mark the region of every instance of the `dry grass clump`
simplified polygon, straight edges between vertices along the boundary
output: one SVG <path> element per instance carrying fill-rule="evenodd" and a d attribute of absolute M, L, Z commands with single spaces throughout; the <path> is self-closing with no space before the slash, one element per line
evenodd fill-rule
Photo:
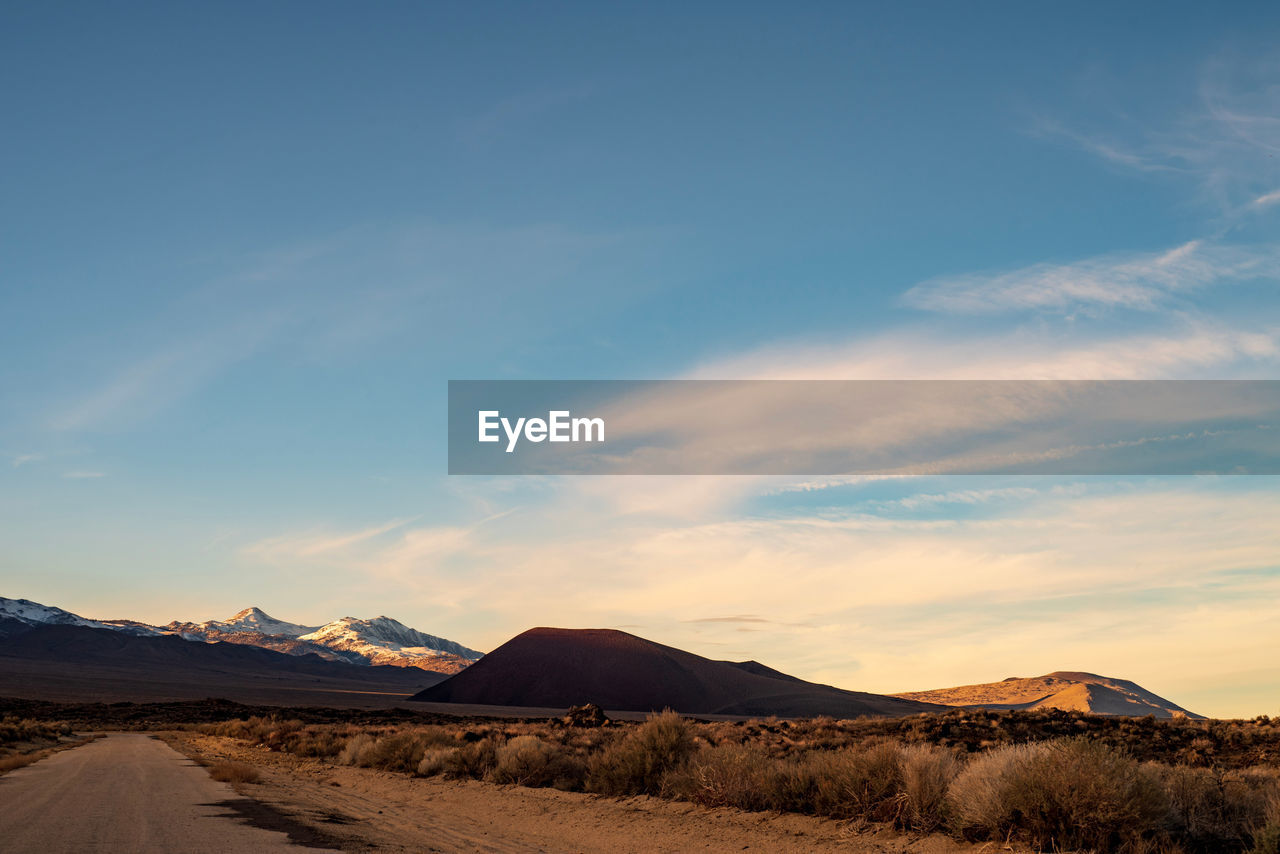
<path fill-rule="evenodd" d="M 589 791 L 611 795 L 660 794 L 667 774 L 681 768 L 693 753 L 695 746 L 691 724 L 674 711 L 667 710 L 660 714 L 651 715 L 644 723 L 591 757 L 588 764 L 586 784 Z"/>
<path fill-rule="evenodd" d="M 375 767 L 383 770 L 410 773 L 415 773 L 426 748 L 426 740 L 422 735 L 412 732 L 402 732 L 384 736 L 376 740 L 372 746 L 362 751 L 357 763 L 364 767 Z"/>
<path fill-rule="evenodd" d="M 1268 807 L 1265 823 L 1253 834 L 1250 854 L 1280 854 L 1280 797 L 1271 801 Z"/>
<path fill-rule="evenodd" d="M 444 773 L 448 759 L 457 748 L 438 748 L 425 751 L 416 771 L 417 775 L 425 777 L 435 776 Z"/>
<path fill-rule="evenodd" d="M 901 789 L 899 795 L 901 802 L 898 820 L 901 825 L 915 830 L 930 832 L 943 827 L 949 819 L 947 797 L 950 787 L 961 768 L 953 752 L 931 745 L 914 744 L 900 747 L 898 759 Z"/>
<path fill-rule="evenodd" d="M 257 783 L 260 779 L 260 772 L 252 766 L 244 763 L 228 761 L 222 761 L 208 766 L 208 772 L 211 778 L 219 782 L 238 783 Z"/>
<path fill-rule="evenodd" d="M 954 811 L 956 830 L 977 838 L 1019 838 L 1036 847 L 1057 850 L 1091 849 L 1106 851 L 1117 850 L 1136 839 L 1163 831 L 1169 811 L 1169 798 L 1154 775 L 1126 754 L 1085 739 L 1069 740 L 998 748 L 973 759 L 952 784 L 947 798 Z"/>
<path fill-rule="evenodd" d="M 12 755 L 4 757 L 0 757 L 0 775 L 34 763 L 45 757 L 48 753 L 44 751 L 39 751 L 30 753 Z"/>
<path fill-rule="evenodd" d="M 533 735 L 520 735 L 497 747 L 494 767 L 490 775 L 491 781 L 499 783 L 509 783 L 531 787 L 544 787 L 553 786 L 566 790 L 574 790 L 582 788 L 586 773 L 586 764 L 568 753 L 562 745 L 549 742 Z"/>
<path fill-rule="evenodd" d="M 443 760 L 444 774 L 447 779 L 484 779 L 496 768 L 498 740 L 492 737 L 465 744 L 452 751 Z"/>
<path fill-rule="evenodd" d="M 782 760 L 773 759 L 757 748 L 739 744 L 723 744 L 699 750 L 685 767 L 669 775 L 666 784 L 667 792 L 676 797 L 713 807 L 732 807 L 755 811 L 785 810 L 788 803 L 794 801 L 788 776 Z"/>
<path fill-rule="evenodd" d="M 903 747 L 886 741 L 863 747 L 814 752 L 788 757 L 773 757 L 758 747 L 736 744 L 724 744 L 699 750 L 684 768 L 668 776 L 667 793 L 709 806 L 726 806 L 759 811 L 790 811 L 840 818 L 859 818 L 893 823 L 899 827 L 929 831 L 943 826 L 946 814 L 946 794 L 959 766 L 951 752 L 929 746 L 915 745 Z"/>
<path fill-rule="evenodd" d="M 93 740 L 96 736 L 69 742 L 70 737 L 74 735 L 73 728 L 69 723 L 60 721 L 43 721 L 27 717 L 6 716 L 0 719 L 0 775 L 34 763 L 65 747 L 76 746 Z"/>
<path fill-rule="evenodd" d="M 42 721 L 30 718 L 18 718 L 11 715 L 0 719 L 0 749 L 18 744 L 32 744 L 56 742 L 61 738 L 72 734 L 72 727 L 68 723 L 56 721 Z"/>
<path fill-rule="evenodd" d="M 1260 837 L 1266 837 L 1268 825 L 1272 825 L 1271 835 L 1280 835 L 1280 770 L 1268 768 L 1223 771 L 1183 766 L 1171 766 L 1149 763 L 1147 769 L 1160 783 L 1168 797 L 1171 829 L 1198 851 L 1244 850 L 1252 843 L 1256 848 Z"/>
<path fill-rule="evenodd" d="M 376 744 L 377 739 L 374 735 L 367 733 L 358 733 L 348 739 L 336 757 L 336 763 L 342 765 L 367 767 L 367 763 L 363 761 L 365 756 L 369 754 Z"/>

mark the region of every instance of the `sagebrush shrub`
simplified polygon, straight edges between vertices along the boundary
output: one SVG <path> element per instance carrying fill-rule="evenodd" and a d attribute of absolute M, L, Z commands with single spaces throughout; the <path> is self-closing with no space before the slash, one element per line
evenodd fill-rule
<path fill-rule="evenodd" d="M 787 809 L 789 801 L 785 774 L 778 760 L 769 758 L 761 749 L 735 744 L 725 744 L 700 750 L 694 754 L 685 767 L 669 775 L 667 781 L 668 791 L 674 796 L 712 807 L 731 807 L 758 811 Z"/>
<path fill-rule="evenodd" d="M 935 746 L 917 744 L 902 747 L 899 752 L 899 766 L 902 808 L 899 821 L 903 826 L 920 831 L 932 831 L 945 825 L 947 818 L 947 793 L 959 770 L 959 765 L 953 752 Z"/>
<path fill-rule="evenodd" d="M 1169 812 L 1168 797 L 1156 778 L 1128 755 L 1099 743 L 1081 739 L 998 748 L 975 758 L 955 779 L 948 794 L 948 804 L 954 811 L 958 830 L 979 838 L 1001 838 L 1012 835 L 1040 848 L 1115 850 L 1127 841 L 1159 832 L 1165 827 Z"/>
<path fill-rule="evenodd" d="M 486 737 L 481 740 L 467 744 L 453 750 L 443 760 L 445 777 L 452 779 L 483 779 L 495 768 L 498 742 L 492 737 Z"/>
<path fill-rule="evenodd" d="M 367 764 L 364 760 L 374 747 L 377 739 L 372 735 L 367 733 L 359 733 L 349 738 L 338 755 L 336 763 L 344 765 L 364 766 Z"/>
<path fill-rule="evenodd" d="M 384 736 L 377 739 L 373 746 L 360 754 L 357 764 L 389 771 L 412 773 L 416 771 L 425 751 L 424 740 L 419 734 L 412 732 L 403 732 Z"/>
<path fill-rule="evenodd" d="M 691 725 L 677 713 L 667 710 L 660 714 L 651 715 L 643 724 L 591 757 L 586 786 L 592 791 L 610 795 L 661 794 L 665 775 L 683 766 L 695 749 Z"/>
<path fill-rule="evenodd" d="M 417 775 L 427 777 L 438 775 L 445 771 L 448 759 L 457 748 L 436 748 L 425 750 L 416 770 Z"/>
<path fill-rule="evenodd" d="M 553 746 L 533 735 L 520 735 L 497 748 L 492 780 L 498 783 L 511 783 L 534 787 L 550 785 L 554 780 L 553 764 L 556 751 Z"/>

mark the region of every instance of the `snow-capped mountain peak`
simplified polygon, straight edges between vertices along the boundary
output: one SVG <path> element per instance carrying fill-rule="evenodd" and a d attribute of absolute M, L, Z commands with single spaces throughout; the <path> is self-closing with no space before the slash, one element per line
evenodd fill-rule
<path fill-rule="evenodd" d="M 316 631 L 319 627 L 301 625 L 275 619 L 259 608 L 255 606 L 244 609 L 225 620 L 214 620 L 201 623 L 201 627 L 211 630 L 230 633 L 235 632 L 254 632 L 266 635 L 279 635 L 294 638 Z"/>
<path fill-rule="evenodd" d="M 322 644 L 329 648 L 361 653 L 373 663 L 394 663 L 408 659 L 424 667 L 432 659 L 456 657 L 473 661 L 481 658 L 481 653 L 449 640 L 420 632 L 386 616 L 379 616 L 372 619 L 342 617 L 298 639 Z"/>
<path fill-rule="evenodd" d="M 0 596 L 0 617 L 12 619 L 31 625 L 43 624 L 60 625 L 74 625 L 96 627 L 103 626 L 99 622 L 88 619 L 56 607 L 47 606 L 24 599 L 11 599 Z"/>
<path fill-rule="evenodd" d="M 52 625 L 66 625 L 115 630 L 137 635 L 157 635 L 162 631 L 144 624 L 118 620 L 104 621 L 89 619 L 57 607 L 45 605 L 28 600 L 0 597 L 0 620 L 11 620 L 29 626 Z"/>

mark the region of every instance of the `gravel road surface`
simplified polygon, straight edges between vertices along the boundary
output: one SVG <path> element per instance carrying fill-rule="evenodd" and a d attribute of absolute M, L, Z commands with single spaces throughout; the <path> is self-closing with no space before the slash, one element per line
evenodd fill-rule
<path fill-rule="evenodd" d="M 320 849 L 301 828 L 235 792 L 228 784 L 213 781 L 205 770 L 164 743 L 145 734 L 113 734 L 81 747 L 61 751 L 39 762 L 0 777 L 0 853 L 55 854 L 62 852 L 160 852 L 171 854 L 190 852 L 294 852 Z"/>

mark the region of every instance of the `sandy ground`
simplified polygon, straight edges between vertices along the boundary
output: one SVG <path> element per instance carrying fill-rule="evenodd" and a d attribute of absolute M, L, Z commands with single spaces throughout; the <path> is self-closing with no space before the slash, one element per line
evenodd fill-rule
<path fill-rule="evenodd" d="M 50 854 L 90 852 L 129 852 L 133 854 L 169 854 L 173 852 L 261 852 L 299 852 L 311 850 L 318 837 L 303 825 L 290 828 L 287 821 L 265 812 L 224 783 L 214 782 L 205 770 L 160 741 L 143 733 L 116 734 L 64 751 L 0 777 L 0 851 Z"/>
<path fill-rule="evenodd" d="M 172 736 L 179 747 L 212 758 L 253 763 L 262 773 L 262 783 L 242 786 L 241 791 L 294 820 L 319 829 L 344 849 L 415 852 L 597 852 L 601 854 L 752 851 L 803 854 L 822 852 L 915 852 L 931 854 L 1004 850 L 999 845 L 969 846 L 941 836 L 911 837 L 884 830 L 858 829 L 849 823 L 804 816 L 752 813 L 729 809 L 713 809 L 647 797 L 621 799 L 469 781 L 451 781 L 339 766 L 251 747 L 230 739 L 184 733 Z"/>

